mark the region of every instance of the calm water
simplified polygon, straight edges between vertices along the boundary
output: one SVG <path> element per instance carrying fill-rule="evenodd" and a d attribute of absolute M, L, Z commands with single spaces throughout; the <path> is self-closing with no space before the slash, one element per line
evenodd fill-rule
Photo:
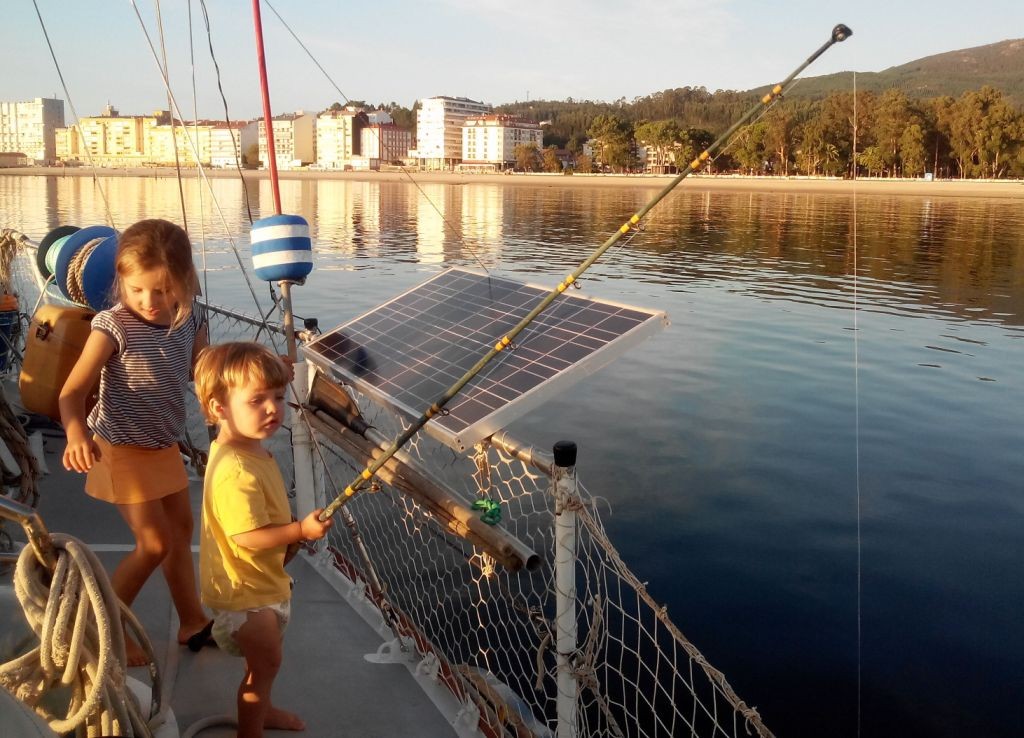
<path fill-rule="evenodd" d="M 609 530 L 626 560 L 688 635 L 780 736 L 857 735 L 858 619 L 862 628 L 862 734 L 868 736 L 1020 736 L 1024 679 L 1024 293 L 1024 211 L 1020 201 L 707 193 L 684 184 L 633 242 L 606 255 L 583 280 L 584 293 L 668 311 L 672 327 L 509 429 L 518 437 L 544 447 L 565 436 L 579 442 L 581 479 L 610 506 Z M 318 317 L 323 328 L 345 321 L 449 265 L 481 266 L 521 280 L 552 286 L 650 197 L 654 190 L 529 188 L 334 182 L 282 182 L 284 210 L 306 215 L 315 230 L 317 269 L 295 296 L 297 314 Z M 185 185 L 193 236 L 207 238 L 208 294 L 214 302 L 251 310 L 253 304 L 227 246 L 227 236 L 247 244 L 248 218 L 240 182 L 214 181 L 220 213 L 195 183 Z M 0 225 L 16 225 L 37 239 L 59 223 L 103 223 L 104 203 L 90 179 L 0 177 Z M 177 184 L 171 180 L 111 179 L 102 183 L 118 228 L 149 215 L 181 220 Z M 267 182 L 247 186 L 252 214 L 273 208 Z M 858 503 L 860 511 L 862 603 L 858 614 Z"/>

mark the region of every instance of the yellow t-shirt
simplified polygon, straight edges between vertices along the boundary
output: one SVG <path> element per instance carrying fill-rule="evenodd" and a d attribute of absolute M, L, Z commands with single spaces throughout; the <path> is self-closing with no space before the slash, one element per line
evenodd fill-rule
<path fill-rule="evenodd" d="M 292 519 L 284 483 L 276 461 L 270 456 L 261 456 L 215 442 L 211 446 L 204 484 L 199 570 L 203 604 L 221 610 L 247 610 L 290 600 L 290 579 L 284 571 L 285 546 L 257 550 L 243 547 L 233 541 L 232 536 L 272 524 L 288 524 Z"/>

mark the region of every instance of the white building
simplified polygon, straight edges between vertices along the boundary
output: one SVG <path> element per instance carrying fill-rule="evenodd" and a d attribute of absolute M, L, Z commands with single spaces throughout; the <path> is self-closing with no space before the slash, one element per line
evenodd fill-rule
<path fill-rule="evenodd" d="M 316 132 L 317 167 L 324 169 L 344 169 L 353 167 L 353 159 L 362 155 L 361 144 L 361 132 L 368 123 L 368 117 L 365 112 L 351 108 L 340 110 L 323 112 L 317 117 Z"/>
<path fill-rule="evenodd" d="M 272 118 L 273 136 L 277 168 L 283 170 L 308 165 L 316 161 L 316 141 L 315 137 L 316 115 L 297 110 L 295 113 L 279 115 Z M 269 168 L 269 156 L 267 144 L 265 120 L 259 119 L 258 128 L 259 156 L 262 168 Z"/>
<path fill-rule="evenodd" d="M 508 115 L 483 115 L 467 118 L 463 126 L 462 162 L 460 169 L 498 170 L 516 166 L 516 147 L 532 143 L 536 145 L 538 153 L 543 150 L 543 131 L 539 123 L 524 120 Z"/>
<path fill-rule="evenodd" d="M 23 102 L 0 102 L 0 152 L 22 153 L 32 163 L 42 165 L 55 163 L 56 158 L 55 141 L 55 130 L 65 126 L 63 99 L 35 98 L 34 100 Z"/>
<path fill-rule="evenodd" d="M 484 103 L 462 98 L 439 96 L 420 100 L 417 115 L 417 142 L 415 158 L 419 160 L 420 166 L 426 169 L 450 169 L 461 162 L 463 153 L 462 140 L 463 125 L 468 117 L 485 115 L 491 111 L 491 106 Z"/>
<path fill-rule="evenodd" d="M 256 121 L 248 122 L 234 121 L 229 124 L 224 121 L 209 121 L 212 128 L 210 135 L 210 164 L 214 167 L 236 168 L 241 166 L 249 150 L 258 145 L 258 126 Z"/>

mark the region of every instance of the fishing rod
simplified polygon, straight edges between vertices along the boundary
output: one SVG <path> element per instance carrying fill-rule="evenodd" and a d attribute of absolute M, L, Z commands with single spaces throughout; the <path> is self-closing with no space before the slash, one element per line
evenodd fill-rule
<path fill-rule="evenodd" d="M 447 403 L 452 399 L 496 356 L 511 345 L 515 337 L 521 332 L 562 293 L 577 282 L 580 276 L 625 235 L 629 232 L 687 176 L 701 167 L 739 129 L 763 108 L 768 106 L 785 92 L 796 77 L 834 44 L 845 40 L 852 35 L 852 30 L 844 24 L 838 24 L 833 29 L 830 38 L 787 77 L 768 92 L 750 109 L 692 161 L 688 166 L 639 210 L 545 297 L 513 328 L 504 336 L 414 422 L 394 439 L 391 445 L 356 477 L 321 513 L 320 520 L 325 521 L 350 500 L 424 425 L 441 412 Z"/>

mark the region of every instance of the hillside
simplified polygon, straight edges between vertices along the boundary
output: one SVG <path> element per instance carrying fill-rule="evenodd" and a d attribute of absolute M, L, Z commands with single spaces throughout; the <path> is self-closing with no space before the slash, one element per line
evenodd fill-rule
<path fill-rule="evenodd" d="M 977 47 L 947 52 L 922 58 L 878 72 L 858 72 L 856 81 L 858 89 L 879 92 L 896 87 L 912 98 L 929 98 L 947 95 L 957 97 L 969 90 L 976 90 L 986 84 L 1001 90 L 1010 103 L 1019 108 L 1024 107 L 1024 39 L 1014 39 Z M 828 75 L 804 78 L 792 90 L 790 97 L 822 98 L 837 90 L 849 91 L 852 85 L 850 71 Z M 770 89 L 768 85 L 752 91 L 759 95 Z"/>

